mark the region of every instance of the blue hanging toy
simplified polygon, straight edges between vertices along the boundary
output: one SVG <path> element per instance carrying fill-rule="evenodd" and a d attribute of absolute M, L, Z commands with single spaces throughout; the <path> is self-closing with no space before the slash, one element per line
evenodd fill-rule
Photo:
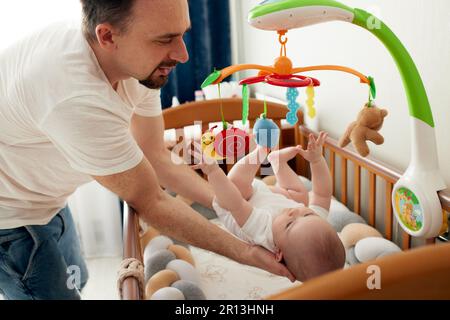
<path fill-rule="evenodd" d="M 300 107 L 301 106 L 297 103 L 297 99 L 299 95 L 299 92 L 297 88 L 288 88 L 286 97 L 287 97 L 288 102 L 288 106 L 287 107 L 291 111 L 287 113 L 286 119 L 290 125 L 295 125 L 299 120 L 297 116 L 297 112 Z"/>
<path fill-rule="evenodd" d="M 253 131 L 255 136 L 255 140 L 258 145 L 272 149 L 278 145 L 280 136 L 280 129 L 273 120 L 267 118 L 267 104 L 264 100 L 264 112 L 256 122 L 253 128 Z"/>

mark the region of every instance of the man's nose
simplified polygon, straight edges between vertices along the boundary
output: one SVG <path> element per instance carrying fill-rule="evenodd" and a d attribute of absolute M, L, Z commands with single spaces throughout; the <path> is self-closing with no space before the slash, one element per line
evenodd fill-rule
<path fill-rule="evenodd" d="M 186 47 L 184 40 L 181 37 L 175 41 L 175 45 L 172 51 L 170 52 L 169 57 L 172 60 L 178 61 L 180 63 L 186 63 L 189 59 L 189 54 Z"/>

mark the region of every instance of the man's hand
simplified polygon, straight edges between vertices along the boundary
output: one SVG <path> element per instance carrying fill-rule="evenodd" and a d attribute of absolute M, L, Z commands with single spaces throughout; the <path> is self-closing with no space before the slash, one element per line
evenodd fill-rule
<path fill-rule="evenodd" d="M 310 134 L 309 139 L 308 145 L 306 150 L 304 150 L 301 146 L 297 146 L 297 148 L 300 154 L 303 158 L 311 163 L 311 164 L 319 162 L 322 158 L 323 146 L 326 139 L 328 135 L 328 133 L 322 132 L 321 131 L 317 140 L 316 140 L 313 134 Z"/>
<path fill-rule="evenodd" d="M 285 265 L 277 261 L 275 254 L 259 246 L 248 245 L 248 249 L 242 253 L 244 257 L 242 263 L 260 268 L 269 272 L 280 276 L 287 277 L 291 282 L 295 282 L 296 279 L 294 275 L 289 271 Z"/>

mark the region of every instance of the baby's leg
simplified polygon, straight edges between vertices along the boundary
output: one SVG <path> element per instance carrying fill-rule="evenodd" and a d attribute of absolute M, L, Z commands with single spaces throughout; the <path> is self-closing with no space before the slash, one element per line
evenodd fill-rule
<path fill-rule="evenodd" d="M 298 147 L 291 147 L 271 152 L 268 159 L 271 164 L 278 182 L 279 188 L 272 188 L 272 192 L 280 193 L 298 202 L 308 205 L 308 191 L 296 173 L 288 166 L 288 161 L 294 158 L 298 153 Z"/>
<path fill-rule="evenodd" d="M 268 153 L 268 149 L 257 145 L 257 148 L 246 156 L 237 162 L 233 167 L 228 174 L 228 178 L 232 181 L 241 192 L 242 196 L 245 200 L 249 200 L 253 194 L 253 190 L 252 183 L 261 165 L 266 158 Z"/>

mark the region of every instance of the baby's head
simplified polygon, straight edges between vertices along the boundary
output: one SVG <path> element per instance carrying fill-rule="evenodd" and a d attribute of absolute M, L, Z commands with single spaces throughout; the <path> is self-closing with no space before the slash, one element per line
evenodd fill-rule
<path fill-rule="evenodd" d="M 284 259 L 287 267 L 295 276 L 300 281 L 304 281 L 323 274 L 329 272 L 343 268 L 345 261 L 345 250 L 336 232 L 328 222 L 316 214 L 312 209 L 305 207 L 291 209 L 285 209 L 282 214 L 278 215 L 273 221 L 272 229 L 274 242 L 280 251 L 279 256 L 279 260 Z"/>

